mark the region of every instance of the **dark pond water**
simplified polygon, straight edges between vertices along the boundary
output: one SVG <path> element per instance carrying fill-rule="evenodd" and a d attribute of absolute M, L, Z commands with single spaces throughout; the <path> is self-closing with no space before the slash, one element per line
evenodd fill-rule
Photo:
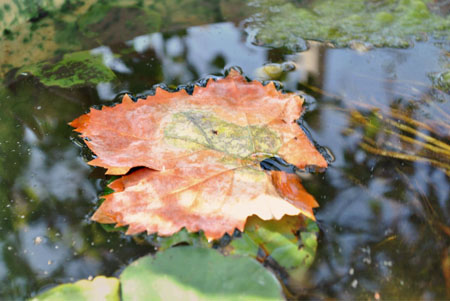
<path fill-rule="evenodd" d="M 447 256 L 450 244 L 450 190 L 448 170 L 424 160 L 404 160 L 371 152 L 364 137 L 374 140 L 378 148 L 404 154 L 426 156 L 410 144 L 383 128 L 386 118 L 402 125 L 406 122 L 392 113 L 399 112 L 429 126 L 425 128 L 416 123 L 413 128 L 448 145 L 450 112 L 449 95 L 433 87 L 428 74 L 440 70 L 445 49 L 432 41 L 416 43 L 414 47 L 406 49 L 375 49 L 365 52 L 348 49 L 335 49 L 314 42 L 308 51 L 296 54 L 280 49 L 272 49 L 251 45 L 243 28 L 222 18 L 206 21 L 207 25 L 187 27 L 163 33 L 142 34 L 133 38 L 95 47 L 95 51 L 104 54 L 105 61 L 118 77 L 116 82 L 73 88 L 47 87 L 31 76 L 14 76 L 14 69 L 4 76 L 6 93 L 0 104 L 0 300 L 11 300 L 27 298 L 54 285 L 98 275 L 118 275 L 121 269 L 131 261 L 154 250 L 152 246 L 119 233 L 106 231 L 99 225 L 89 221 L 105 183 L 102 170 L 89 167 L 68 123 L 94 105 L 107 105 L 117 101 L 116 95 L 127 91 L 135 95 L 145 93 L 156 83 L 165 83 L 170 87 L 222 73 L 225 68 L 238 65 L 249 78 L 263 78 L 263 64 L 292 62 L 297 68 L 281 75 L 280 79 L 286 91 L 302 91 L 308 94 L 308 111 L 304 116 L 304 124 L 318 144 L 327 147 L 337 158 L 325 173 L 305 175 L 304 184 L 320 203 L 316 214 L 321 231 L 316 259 L 305 280 L 290 284 L 294 298 L 387 299 L 443 299 L 447 297 L 442 262 Z M 380 124 L 375 132 L 370 132 L 358 122 L 357 113 L 367 117 L 373 122 Z M 450 160 L 431 153 L 428 157 L 448 165 Z M 419 134 L 408 134 L 416 140 L 425 141 Z M 382 113 L 383 120 L 373 117 Z"/>

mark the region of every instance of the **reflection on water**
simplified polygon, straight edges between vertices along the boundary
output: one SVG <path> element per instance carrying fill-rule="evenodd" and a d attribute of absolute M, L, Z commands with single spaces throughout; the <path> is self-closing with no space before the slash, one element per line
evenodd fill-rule
<path fill-rule="evenodd" d="M 439 59 L 443 50 L 431 42 L 418 44 L 412 49 L 378 49 L 362 53 L 346 49 L 330 49 L 314 42 L 309 51 L 299 54 L 290 54 L 278 49 L 266 49 L 248 44 L 242 30 L 229 23 L 218 23 L 173 33 L 141 35 L 130 41 L 97 48 L 92 51 L 103 54 L 104 63 L 115 72 L 120 81 L 89 87 L 65 89 L 44 86 L 31 76 L 19 76 L 0 91 L 0 150 L 2 169 L 0 173 L 0 275 L 2 299 L 14 299 L 32 295 L 52 285 L 101 274 L 114 275 L 129 262 L 138 257 L 153 251 L 153 247 L 118 233 L 109 233 L 89 220 L 97 201 L 97 196 L 105 185 L 101 170 L 88 167 L 81 158 L 90 156 L 69 139 L 75 137 L 67 123 L 93 106 L 113 103 L 119 93 L 129 92 L 135 95 L 145 93 L 155 84 L 164 83 L 171 87 L 221 73 L 225 67 L 238 66 L 250 77 L 257 76 L 260 69 L 266 63 L 294 62 L 296 70 L 283 72 L 279 78 L 286 90 L 307 92 L 315 97 L 305 115 L 305 123 L 318 143 L 329 148 L 337 158 L 325 173 L 309 176 L 304 180 L 305 186 L 322 204 L 316 212 L 322 232 L 316 261 L 308 275 L 302 279 L 290 279 L 289 287 L 294 296 L 353 298 L 445 298 L 445 282 L 441 267 L 442 254 L 449 244 L 448 222 L 450 218 L 449 179 L 442 170 L 423 162 L 410 162 L 371 154 L 360 147 L 361 137 L 357 131 L 349 132 L 352 111 L 362 104 L 376 106 L 385 113 L 394 108 L 413 111 L 413 117 L 434 126 L 433 122 L 448 122 L 438 112 L 450 113 L 448 95 L 433 88 L 427 74 L 439 70 Z M 441 128 L 435 137 L 448 143 L 449 131 Z"/>

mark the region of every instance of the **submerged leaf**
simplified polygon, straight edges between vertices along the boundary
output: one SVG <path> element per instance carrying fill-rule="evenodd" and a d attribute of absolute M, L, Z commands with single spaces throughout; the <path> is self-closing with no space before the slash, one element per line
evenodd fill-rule
<path fill-rule="evenodd" d="M 90 139 L 85 142 L 98 157 L 88 164 L 106 168 L 108 174 L 122 175 L 134 167 L 146 166 L 112 182 L 110 186 L 115 192 L 107 196 L 92 219 L 104 223 L 116 223 L 120 226 L 129 224 L 128 235 L 145 231 L 162 235 L 171 235 L 184 227 L 191 232 L 203 230 L 207 238 L 218 238 L 227 233 L 232 234 L 235 228 L 243 230 L 247 217 L 255 214 L 265 220 L 279 219 L 285 215 L 296 215 L 302 213 L 314 219 L 312 209 L 317 206 L 314 198 L 305 191 L 295 175 L 288 175 L 281 172 L 265 172 L 258 164 L 264 159 L 278 156 L 299 168 L 311 166 L 325 168 L 328 164 L 296 122 L 302 111 L 303 99 L 294 94 L 284 94 L 278 91 L 272 83 L 264 86 L 258 81 L 248 82 L 236 71 L 232 69 L 226 78 L 215 81 L 210 80 L 205 88 L 196 86 L 191 96 L 184 90 L 171 93 L 157 87 L 155 95 L 134 102 L 127 96 L 115 107 L 105 107 L 101 110 L 94 109 L 70 123 L 84 137 Z"/>
<path fill-rule="evenodd" d="M 230 244 L 225 248 L 225 252 L 233 254 L 249 255 L 256 258 L 261 252 L 265 257 L 270 256 L 281 266 L 288 270 L 295 268 L 306 268 L 310 266 L 314 260 L 317 246 L 317 240 L 318 228 L 316 223 L 308 219 L 304 219 L 300 216 L 286 216 L 278 221 L 265 221 L 252 215 L 247 222 L 244 231 L 239 238 L 234 238 Z"/>
<path fill-rule="evenodd" d="M 72 283 L 60 285 L 45 292 L 32 299 L 32 301 L 51 301 L 68 300 L 91 301 L 119 301 L 119 281 L 117 278 L 98 276 L 91 281 L 89 280 L 82 280 Z"/>
<path fill-rule="evenodd" d="M 124 269 L 119 279 L 99 276 L 91 280 L 81 280 L 74 283 L 60 285 L 45 292 L 35 297 L 31 301 L 81 300 L 80 301 L 158 300 L 284 300 L 280 284 L 274 275 L 253 259 L 246 257 L 231 256 L 225 257 L 216 250 L 189 246 L 172 248 L 158 253 L 154 256 L 146 256 L 132 263 Z"/>
<path fill-rule="evenodd" d="M 154 242 L 159 251 L 162 251 L 174 246 L 181 244 L 187 244 L 192 246 L 201 247 L 211 247 L 211 243 L 207 241 L 203 233 L 195 233 L 189 232 L 184 228 L 176 233 L 172 235 L 167 237 L 163 237 L 157 236 L 156 237 Z"/>
<path fill-rule="evenodd" d="M 177 247 L 158 253 L 154 257 L 146 256 L 136 261 L 126 268 L 120 276 L 123 301 L 130 300 L 279 300 L 283 299 L 280 285 L 274 276 L 256 261 L 247 257 L 230 256 L 226 257 L 213 249 L 190 247 Z"/>

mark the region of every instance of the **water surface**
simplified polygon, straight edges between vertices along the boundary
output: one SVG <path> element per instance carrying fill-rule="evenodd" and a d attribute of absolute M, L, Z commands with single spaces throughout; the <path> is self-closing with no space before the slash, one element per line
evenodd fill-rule
<path fill-rule="evenodd" d="M 315 263 L 304 280 L 290 283 L 292 296 L 312 298 L 391 299 L 442 299 L 447 297 L 442 262 L 449 247 L 450 193 L 449 177 L 444 170 L 426 162 L 414 162 L 377 155 L 360 148 L 365 131 L 351 117 L 355 110 L 369 116 L 374 108 L 385 115 L 395 108 L 422 122 L 432 125 L 434 132 L 424 132 L 449 144 L 449 95 L 433 87 L 429 74 L 441 70 L 445 50 L 432 40 L 404 49 L 384 48 L 361 52 L 350 49 L 334 49 L 319 43 L 312 43 L 308 51 L 295 54 L 282 49 L 273 49 L 255 46 L 248 42 L 246 33 L 239 24 L 218 18 L 210 24 L 136 36 L 113 44 L 94 47 L 94 52 L 103 54 L 104 61 L 114 72 L 119 80 L 108 83 L 70 88 L 47 87 L 28 74 L 18 75 L 12 69 L 4 78 L 5 85 L 0 104 L 0 275 L 2 300 L 19 299 L 32 296 L 52 286 L 98 275 L 117 275 L 130 261 L 155 250 L 147 243 L 116 232 L 107 232 L 99 225 L 89 221 L 105 184 L 104 170 L 87 166 L 85 160 L 90 156 L 79 144 L 67 123 L 94 106 L 114 104 L 122 93 L 146 94 L 154 84 L 164 83 L 171 88 L 213 75 L 219 75 L 230 66 L 239 66 L 249 78 L 264 78 L 261 67 L 268 63 L 292 62 L 297 69 L 282 74 L 279 79 L 286 91 L 308 93 L 308 110 L 304 117 L 304 123 L 317 143 L 328 148 L 337 158 L 324 174 L 305 174 L 303 183 L 321 204 L 316 213 L 320 229 L 319 248 Z M 373 139 L 385 138 L 386 134 L 376 132 Z"/>

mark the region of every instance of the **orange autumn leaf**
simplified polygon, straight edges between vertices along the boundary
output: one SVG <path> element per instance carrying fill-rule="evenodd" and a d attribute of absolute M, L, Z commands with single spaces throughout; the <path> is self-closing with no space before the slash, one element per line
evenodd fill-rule
<path fill-rule="evenodd" d="M 92 219 L 102 223 L 116 223 L 120 226 L 129 225 L 127 234 L 134 234 L 146 231 L 164 236 L 173 234 L 185 226 L 188 231 L 194 232 L 203 230 L 207 238 L 219 238 L 226 233 L 232 234 L 235 228 L 243 230 L 248 216 L 256 215 L 264 220 L 279 219 L 286 215 L 297 215 L 301 213 L 314 219 L 312 208 L 318 206 L 313 197 L 303 189 L 296 191 L 295 197 L 282 199 L 277 191 L 286 189 L 283 183 L 278 189 L 278 182 L 272 185 L 271 177 L 256 169 L 243 167 L 235 169 L 231 169 L 221 164 L 219 155 L 214 159 L 208 158 L 210 164 L 208 168 L 193 169 L 184 167 L 185 163 L 192 163 L 200 158 L 196 155 L 192 155 L 187 161 L 160 172 L 145 168 L 138 170 L 111 183 L 109 187 L 116 192 L 105 196 L 105 200 L 94 215 Z M 289 177 L 291 181 L 296 181 L 295 187 L 301 186 L 295 174 L 289 174 L 279 171 L 271 171 L 272 178 L 281 174 Z"/>
<path fill-rule="evenodd" d="M 296 215 L 302 213 L 313 218 L 312 208 L 317 206 L 316 202 L 303 188 L 295 176 L 280 172 L 268 173 L 262 170 L 259 164 L 265 158 L 280 157 L 299 168 L 310 166 L 324 168 L 328 165 L 296 122 L 302 111 L 303 99 L 294 94 L 283 94 L 271 83 L 265 86 L 256 81 L 248 82 L 236 70 L 231 70 L 226 78 L 208 82 L 205 88 L 196 86 L 191 96 L 184 90 L 171 93 L 157 87 L 155 95 L 133 102 L 127 95 L 116 107 L 104 107 L 100 110 L 93 109 L 70 124 L 87 139 L 86 144 L 98 156 L 88 164 L 106 168 L 108 174 L 124 175 L 133 167 L 145 167 L 115 181 L 110 185 L 116 192 L 108 196 L 93 217 L 96 221 L 129 226 L 128 234 L 143 232 L 170 235 L 185 227 L 190 231 L 203 230 L 208 238 L 218 238 L 225 233 L 232 233 L 235 228 L 243 230 L 247 217 L 254 214 L 264 219 L 278 219 L 285 215 Z"/>

